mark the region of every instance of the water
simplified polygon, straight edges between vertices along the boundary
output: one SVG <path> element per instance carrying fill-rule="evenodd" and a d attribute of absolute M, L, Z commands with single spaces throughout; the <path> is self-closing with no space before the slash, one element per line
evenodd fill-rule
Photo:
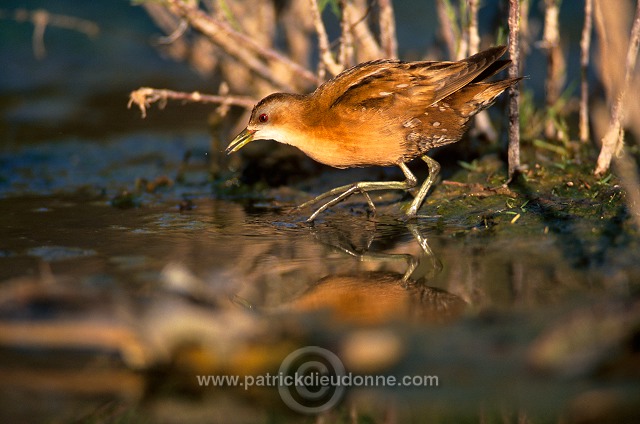
<path fill-rule="evenodd" d="M 1 271 L 3 354 L 12 366 L 0 371 L 6 394 L 2 403 L 9 416 L 38 420 L 49 415 L 76 417 L 79 411 L 100 417 L 112 408 L 127 416 L 154 420 L 167 413 L 190 417 L 230 413 L 222 406 L 230 401 L 238 422 L 249 422 L 274 413 L 286 422 L 294 421 L 273 388 L 247 391 L 198 387 L 195 377 L 201 375 L 276 375 L 280 361 L 297 347 L 322 345 L 336 354 L 355 375 L 437 376 L 440 387 L 380 387 L 351 389 L 338 411 L 354 407 L 364 416 L 382 416 L 395 409 L 402 422 L 419 422 L 425 418 L 494 416 L 500 410 L 546 418 L 574 412 L 587 388 L 603 391 L 624 406 L 633 390 L 619 374 L 626 362 L 610 353 L 625 351 L 626 340 L 639 314 L 630 296 L 636 289 L 638 266 L 629 264 L 635 253 L 583 268 L 573 263 L 575 254 L 563 240 L 565 235 L 542 231 L 525 237 L 488 229 L 465 229 L 460 222 L 444 225 L 425 219 L 414 225 L 405 225 L 386 215 L 372 221 L 342 209 L 311 227 L 300 216 L 261 211 L 209 196 L 193 197 L 190 210 L 181 210 L 172 192 L 136 208 L 120 209 L 103 197 L 83 194 L 11 196 L 0 201 L 3 217 Z M 16 409 L 14 402 L 32 404 L 32 394 L 49 397 L 54 390 L 57 402 Z M 601 255 L 585 242 L 590 259 Z M 185 404 L 185 393 L 197 396 Z M 250 403 L 257 395 L 260 405 Z"/>

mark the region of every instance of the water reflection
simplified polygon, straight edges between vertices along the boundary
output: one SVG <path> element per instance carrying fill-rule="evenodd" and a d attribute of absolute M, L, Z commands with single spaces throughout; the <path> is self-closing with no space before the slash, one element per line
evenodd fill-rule
<path fill-rule="evenodd" d="M 426 239 L 415 224 L 407 224 L 407 228 L 420 248 L 419 254 L 377 252 L 371 249 L 375 236 L 375 223 L 369 222 L 373 228 L 365 228 L 359 236 L 364 242 L 364 249 L 355 247 L 345 236 L 343 232 L 322 230 L 313 232 L 315 238 L 321 243 L 352 258 L 356 263 L 367 262 L 379 269 L 385 269 L 388 263 L 404 263 L 405 272 L 381 271 L 354 271 L 329 275 L 313 283 L 301 294 L 297 298 L 280 308 L 288 311 L 303 312 L 327 310 L 335 321 L 345 321 L 363 324 L 380 324 L 393 320 L 419 320 L 431 322 L 442 322 L 455 318 L 463 311 L 465 302 L 457 296 L 429 286 L 429 281 L 442 270 L 442 264 L 431 249 Z M 411 244 L 410 240 L 403 244 Z"/>
<path fill-rule="evenodd" d="M 368 362 L 354 352 L 380 352 L 380 340 L 388 342 L 392 354 L 376 361 L 372 373 L 436 374 L 447 384 L 427 396 L 458 411 L 462 398 L 474 417 L 481 392 L 488 405 L 518 403 L 509 387 L 514 378 L 532 383 L 531 364 L 546 370 L 598 348 L 596 341 L 570 354 L 548 350 L 563 333 L 536 340 L 544 326 L 554 329 L 573 304 L 576 292 L 585 297 L 594 293 L 606 300 L 613 295 L 594 283 L 598 277 L 567 266 L 550 235 L 530 236 L 522 243 L 480 230 L 467 230 L 463 238 L 425 221 L 411 226 L 381 217 L 375 221 L 338 213 L 312 227 L 270 212 L 249 210 L 241 204 L 196 198 L 193 209 L 181 212 L 177 203 L 163 203 L 138 209 L 120 210 L 98 200 L 34 198 L 4 200 L 5 220 L 0 291 L 0 356 L 8 366 L 0 367 L 0 389 L 14 397 L 0 397 L 0 409 L 26 401 L 33 392 L 45 397 L 55 393 L 61 400 L 47 410 L 29 409 L 42 416 L 75 410 L 80 401 L 125 401 L 132 408 L 146 408 L 141 399 L 160 405 L 184 392 L 207 398 L 182 407 L 189 411 L 209 405 L 222 392 L 197 386 L 195 374 L 257 375 L 276 371 L 283 358 L 298 346 L 328 345 L 354 369 Z M 283 407 L 273 392 L 223 391 L 238 407 L 264 417 L 265 410 L 253 403 L 257 397 L 270 407 Z M 540 411 L 575 391 L 571 384 L 550 380 L 549 385 L 537 381 Z M 387 398 L 390 392 L 414 406 L 423 404 L 425 391 L 386 390 L 376 396 Z M 588 376 L 609 357 L 600 356 L 597 361 L 582 361 L 576 375 Z M 610 344 L 623 346 L 631 331 L 621 325 L 615 336 Z M 630 314 L 611 314 L 608 322 L 623 323 Z M 594 308 L 586 307 L 583 314 L 590 318 Z M 354 340 L 365 340 L 366 344 L 353 348 Z"/>

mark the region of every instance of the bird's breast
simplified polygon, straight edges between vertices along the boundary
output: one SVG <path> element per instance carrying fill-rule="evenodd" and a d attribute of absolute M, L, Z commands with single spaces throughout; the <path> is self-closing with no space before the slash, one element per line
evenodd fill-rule
<path fill-rule="evenodd" d="M 333 167 L 340 168 L 395 165 L 403 161 L 404 152 L 402 144 L 397 134 L 388 133 L 354 128 L 347 131 L 324 131 L 320 130 L 307 137 L 303 143 L 298 143 L 297 147 L 314 160 Z"/>

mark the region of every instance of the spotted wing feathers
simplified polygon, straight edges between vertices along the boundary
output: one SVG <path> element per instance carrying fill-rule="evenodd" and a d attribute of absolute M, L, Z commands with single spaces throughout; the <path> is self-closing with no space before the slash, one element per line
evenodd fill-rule
<path fill-rule="evenodd" d="M 424 108 L 448 96 L 483 75 L 483 71 L 497 73 L 508 61 L 498 61 L 499 67 L 491 66 L 506 51 L 506 47 L 502 46 L 489 49 L 458 62 L 435 62 L 431 61 L 415 62 L 403 62 L 395 60 L 379 60 L 363 63 L 340 74 L 320 87 L 316 93 L 321 103 L 333 108 L 357 109 L 368 108 L 383 109 L 392 107 L 399 101 L 405 100 L 415 107 Z"/>

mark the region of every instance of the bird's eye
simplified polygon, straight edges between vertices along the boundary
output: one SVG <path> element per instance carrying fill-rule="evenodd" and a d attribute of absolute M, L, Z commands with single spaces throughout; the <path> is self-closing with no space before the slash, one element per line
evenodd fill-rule
<path fill-rule="evenodd" d="M 269 118 L 268 115 L 263 113 L 264 114 L 260 114 L 258 118 L 259 122 L 264 123 L 266 123 L 267 122 Z"/>

